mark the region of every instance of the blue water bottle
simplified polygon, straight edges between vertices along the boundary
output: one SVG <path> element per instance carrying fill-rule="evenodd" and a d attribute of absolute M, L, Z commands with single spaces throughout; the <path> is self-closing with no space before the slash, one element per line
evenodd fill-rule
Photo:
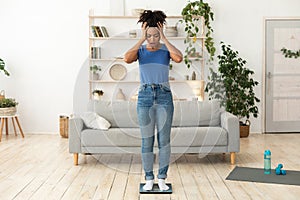
<path fill-rule="evenodd" d="M 271 151 L 269 150 L 265 150 L 264 155 L 264 174 L 271 174 Z"/>

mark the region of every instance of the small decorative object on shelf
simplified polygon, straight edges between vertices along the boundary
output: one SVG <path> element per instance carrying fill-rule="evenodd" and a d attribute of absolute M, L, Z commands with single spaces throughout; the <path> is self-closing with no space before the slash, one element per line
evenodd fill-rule
<path fill-rule="evenodd" d="M 110 77 L 114 80 L 123 80 L 125 77 L 127 73 L 127 71 L 126 67 L 121 64 L 115 64 L 111 66 L 109 71 Z"/>
<path fill-rule="evenodd" d="M 0 100 L 5 98 L 5 92 L 6 91 L 2 90 L 0 92 Z"/>
<path fill-rule="evenodd" d="M 130 30 L 129 33 L 129 37 L 132 38 L 136 38 L 137 36 L 137 31 L 135 30 Z"/>
<path fill-rule="evenodd" d="M 119 88 L 119 90 L 116 96 L 116 99 L 121 101 L 125 101 L 126 99 L 124 94 L 121 88 Z"/>
<path fill-rule="evenodd" d="M 95 90 L 91 93 L 93 94 L 93 99 L 96 100 L 101 100 L 102 95 L 103 97 L 104 92 L 101 90 Z"/>
<path fill-rule="evenodd" d="M 191 80 L 196 80 L 196 74 L 194 70 L 191 77 Z"/>
<path fill-rule="evenodd" d="M 175 26 L 166 26 L 165 29 L 165 36 L 168 37 L 177 37 L 178 35 L 177 27 Z"/>
<path fill-rule="evenodd" d="M 131 10 L 133 16 L 138 16 L 136 17 L 140 16 L 140 14 L 144 12 L 144 9 L 140 8 L 136 8 Z"/>
<path fill-rule="evenodd" d="M 90 70 L 92 73 L 92 78 L 91 76 L 92 80 L 98 80 L 99 78 L 98 70 L 99 71 L 101 71 L 101 67 L 97 65 L 92 65 L 91 67 L 90 65 Z"/>

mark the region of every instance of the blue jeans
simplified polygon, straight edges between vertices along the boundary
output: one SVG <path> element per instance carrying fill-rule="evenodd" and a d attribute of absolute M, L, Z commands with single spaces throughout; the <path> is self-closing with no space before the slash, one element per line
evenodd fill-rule
<path fill-rule="evenodd" d="M 142 139 L 142 146 L 141 150 L 142 154 L 142 161 L 145 173 L 145 180 L 153 180 L 154 178 L 153 170 L 154 158 L 153 150 L 155 135 L 155 125 L 157 130 L 157 139 L 159 151 L 159 164 L 158 179 L 165 179 L 167 176 L 167 172 L 169 167 L 170 155 L 171 151 L 170 142 L 170 138 L 171 128 L 173 117 L 173 113 L 174 109 L 172 95 L 169 85 L 167 84 L 145 84 L 140 87 L 138 97 L 137 110 L 138 118 Z"/>

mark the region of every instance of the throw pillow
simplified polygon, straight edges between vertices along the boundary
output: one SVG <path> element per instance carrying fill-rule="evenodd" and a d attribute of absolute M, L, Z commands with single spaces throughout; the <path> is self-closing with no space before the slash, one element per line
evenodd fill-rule
<path fill-rule="evenodd" d="M 86 126 L 90 128 L 104 130 L 108 130 L 111 126 L 111 124 L 104 118 L 100 116 L 96 113 L 94 112 L 86 112 L 81 116 Z"/>

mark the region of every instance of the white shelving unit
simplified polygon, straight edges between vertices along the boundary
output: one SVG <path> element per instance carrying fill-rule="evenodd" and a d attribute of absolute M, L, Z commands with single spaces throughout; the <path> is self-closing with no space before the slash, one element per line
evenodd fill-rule
<path fill-rule="evenodd" d="M 125 52 L 132 47 L 139 38 L 141 33 L 140 24 L 137 25 L 138 17 L 134 16 L 109 16 L 95 15 L 93 10 L 90 10 L 89 15 L 89 48 L 90 52 L 89 61 L 89 66 L 96 65 L 101 66 L 100 79 L 98 80 L 93 80 L 90 72 L 89 85 L 89 90 L 90 98 L 92 98 L 92 91 L 96 89 L 100 89 L 104 91 L 103 100 L 112 100 L 114 99 L 119 88 L 121 88 L 125 95 L 127 100 L 131 100 L 131 97 L 136 95 L 139 85 L 139 79 L 138 64 L 137 62 L 130 64 L 125 63 L 122 58 Z M 205 61 L 203 53 L 205 37 L 201 36 L 195 38 L 198 42 L 200 51 L 202 58 L 193 60 L 193 66 L 189 69 L 185 66 L 184 62 L 178 63 L 172 62 L 173 68 L 170 72 L 170 76 L 174 77 L 176 80 L 170 80 L 170 84 L 174 95 L 174 99 L 187 100 L 191 99 L 191 97 L 200 96 L 199 100 L 203 100 L 204 94 L 204 73 Z M 116 64 L 120 64 L 126 67 L 127 73 L 125 78 L 121 80 L 113 80 L 110 76 L 109 72 L 111 66 Z M 105 26 L 108 32 L 110 37 L 94 37 L 90 26 Z M 177 37 L 168 37 L 169 40 L 178 48 L 183 52 L 185 52 L 184 35 L 180 35 Z M 101 51 L 101 58 L 91 58 L 91 47 L 100 47 Z M 174 26 L 179 19 L 183 18 L 180 16 L 167 16 L 167 24 Z M 129 38 L 129 31 L 133 29 L 137 30 L 137 38 Z M 185 75 L 189 75 L 190 78 L 194 70 L 196 73 L 196 80 L 185 80 Z"/>

